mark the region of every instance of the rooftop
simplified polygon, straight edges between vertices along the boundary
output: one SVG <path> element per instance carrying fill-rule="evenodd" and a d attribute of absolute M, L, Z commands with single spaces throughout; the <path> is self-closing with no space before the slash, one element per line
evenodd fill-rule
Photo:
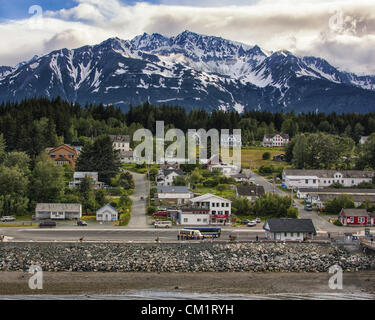
<path fill-rule="evenodd" d="M 186 186 L 157 186 L 157 192 L 160 193 L 190 193 L 189 190 L 190 189 Z"/>
<path fill-rule="evenodd" d="M 244 197 L 251 196 L 262 196 L 265 192 L 264 187 L 262 186 L 237 186 L 237 194 L 240 196 L 246 196 Z"/>
<path fill-rule="evenodd" d="M 81 204 L 73 204 L 63 203 L 65 204 L 57 203 L 38 203 L 36 206 L 36 211 L 80 211 L 81 209 Z"/>
<path fill-rule="evenodd" d="M 343 178 L 372 178 L 374 175 L 374 171 L 370 171 L 350 170 L 314 170 L 294 169 L 286 169 L 288 170 L 284 170 L 284 175 L 289 176 L 309 176 L 323 178 L 334 178 L 334 175 L 338 173 L 342 174 Z"/>
<path fill-rule="evenodd" d="M 272 232 L 306 232 L 316 234 L 316 230 L 311 219 L 293 219 L 284 218 L 280 219 L 267 219 L 267 220 L 264 226 L 264 229 L 269 231 Z"/>
<path fill-rule="evenodd" d="M 340 213 L 344 212 L 344 215 L 347 216 L 354 216 L 359 217 L 368 216 L 368 213 L 366 209 L 342 209 L 342 212 Z"/>

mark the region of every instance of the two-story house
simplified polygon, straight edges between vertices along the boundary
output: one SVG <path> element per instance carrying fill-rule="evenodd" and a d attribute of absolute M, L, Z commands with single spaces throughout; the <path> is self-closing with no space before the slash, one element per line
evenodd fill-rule
<path fill-rule="evenodd" d="M 265 134 L 263 140 L 262 145 L 265 147 L 275 147 L 286 146 L 289 142 L 289 135 L 287 134 L 280 133 L 276 133 L 274 134 Z"/>
<path fill-rule="evenodd" d="M 184 174 L 184 172 L 180 169 L 167 169 L 159 171 L 159 174 L 155 177 L 157 186 L 172 186 L 175 178 L 179 176 Z"/>
<path fill-rule="evenodd" d="M 208 193 L 194 198 L 189 201 L 189 205 L 180 208 L 179 222 L 183 225 L 205 225 L 214 224 L 223 225 L 231 223 L 231 201 L 227 199 Z"/>
<path fill-rule="evenodd" d="M 76 164 L 76 162 L 80 153 L 80 151 L 76 148 L 67 144 L 63 144 L 53 148 L 47 148 L 46 151 L 50 159 L 60 166 L 67 164 L 72 168 L 74 169 Z"/>

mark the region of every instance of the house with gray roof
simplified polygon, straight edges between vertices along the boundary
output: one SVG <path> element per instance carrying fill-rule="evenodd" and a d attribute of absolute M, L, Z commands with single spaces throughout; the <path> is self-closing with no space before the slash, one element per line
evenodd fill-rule
<path fill-rule="evenodd" d="M 155 177 L 157 186 L 172 186 L 174 182 L 174 179 L 179 176 L 184 174 L 184 172 L 180 169 L 163 169 L 165 170 L 160 170 L 158 175 Z"/>
<path fill-rule="evenodd" d="M 264 187 L 262 186 L 237 186 L 236 189 L 236 196 L 238 197 L 242 197 L 246 198 L 250 201 L 252 202 L 256 200 L 256 198 L 260 197 L 261 196 L 265 193 Z"/>
<path fill-rule="evenodd" d="M 81 204 L 77 204 L 45 203 L 37 203 L 35 211 L 35 215 L 36 219 L 50 219 L 65 220 L 80 219 L 82 216 L 82 208 Z"/>
<path fill-rule="evenodd" d="M 283 241 L 303 241 L 307 239 L 313 239 L 314 235 L 317 235 L 316 230 L 311 219 L 296 219 L 283 218 L 279 219 L 267 219 L 265 223 L 263 228 L 265 232 L 266 239 L 270 240 Z"/>
<path fill-rule="evenodd" d="M 191 198 L 193 197 L 193 193 L 189 191 L 189 188 L 185 186 L 157 186 L 157 190 L 154 196 L 155 205 L 169 204 L 172 205 L 180 205 L 188 203 Z"/>

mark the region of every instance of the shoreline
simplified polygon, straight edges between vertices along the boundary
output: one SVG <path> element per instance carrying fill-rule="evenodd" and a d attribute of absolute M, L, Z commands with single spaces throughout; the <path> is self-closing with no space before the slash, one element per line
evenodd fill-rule
<path fill-rule="evenodd" d="M 333 294 L 375 294 L 375 270 L 370 271 L 348 272 L 343 273 L 343 290 L 331 290 L 328 286 L 328 280 L 332 275 L 327 272 L 284 272 L 201 272 L 196 273 L 186 272 L 164 272 L 160 273 L 150 272 L 132 272 L 128 273 L 118 272 L 43 272 L 43 290 L 30 290 L 28 284 L 31 274 L 19 271 L 0 271 L 0 300 L 2 296 L 33 295 L 123 295 L 131 291 L 151 291 L 156 292 L 160 291 L 178 294 L 185 293 L 232 294 L 253 294 L 257 295 L 280 294 L 316 294 L 320 293 Z"/>

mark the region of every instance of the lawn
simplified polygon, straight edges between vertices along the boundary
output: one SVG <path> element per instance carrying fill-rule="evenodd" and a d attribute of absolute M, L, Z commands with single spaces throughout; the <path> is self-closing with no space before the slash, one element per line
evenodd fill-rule
<path fill-rule="evenodd" d="M 259 169 L 260 166 L 265 165 L 272 165 L 276 168 L 283 167 L 287 166 L 286 162 L 282 162 L 272 161 L 273 157 L 274 156 L 281 153 L 285 153 L 285 148 L 275 148 L 255 147 L 247 147 L 242 149 L 241 156 L 242 168 L 250 168 L 250 161 L 253 169 Z M 263 160 L 262 157 L 265 152 L 269 152 L 271 156 L 271 160 Z"/>
<path fill-rule="evenodd" d="M 210 193 L 224 198 L 229 199 L 236 196 L 236 192 L 235 189 L 230 189 L 229 187 L 226 189 L 222 191 L 217 190 L 217 188 L 205 187 L 198 187 L 194 189 L 191 189 L 192 192 L 197 193 L 203 194 Z"/>

